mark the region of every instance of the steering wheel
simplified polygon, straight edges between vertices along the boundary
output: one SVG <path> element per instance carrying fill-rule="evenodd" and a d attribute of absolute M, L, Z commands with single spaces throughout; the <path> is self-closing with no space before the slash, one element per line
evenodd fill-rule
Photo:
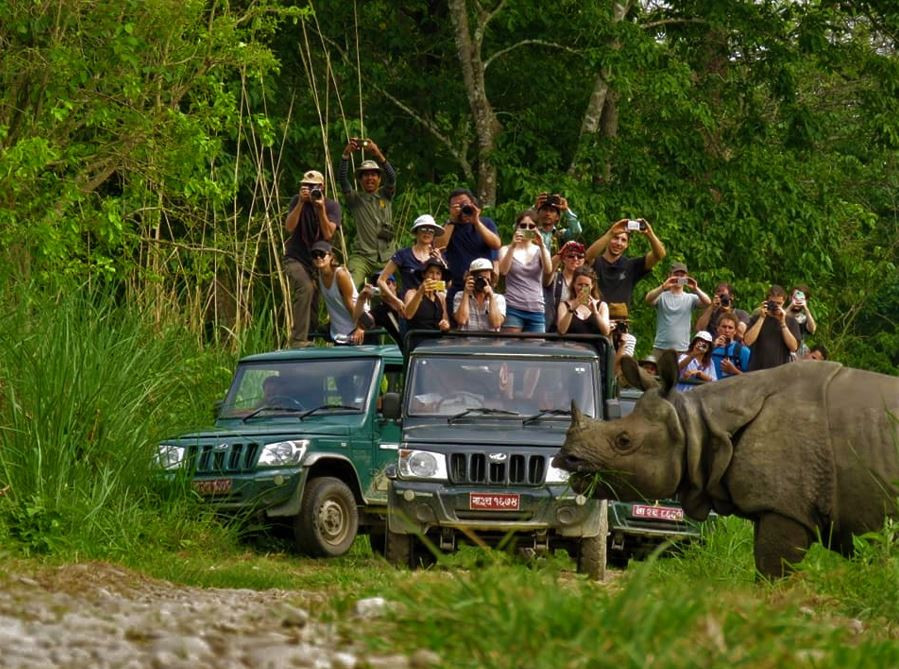
<path fill-rule="evenodd" d="M 483 396 L 467 391 L 460 391 L 450 396 L 441 399 L 435 406 L 435 410 L 440 411 L 445 404 L 458 407 L 467 408 L 478 408 L 483 406 L 485 398 Z"/>
<path fill-rule="evenodd" d="M 285 408 L 301 410 L 306 410 L 302 403 L 297 400 L 296 398 L 285 395 L 276 395 L 267 399 L 266 404 L 274 408 Z"/>

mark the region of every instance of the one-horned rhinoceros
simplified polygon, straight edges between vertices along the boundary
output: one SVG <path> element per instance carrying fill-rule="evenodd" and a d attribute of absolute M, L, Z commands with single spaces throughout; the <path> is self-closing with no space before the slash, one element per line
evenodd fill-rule
<path fill-rule="evenodd" d="M 552 464 L 572 472 L 572 485 L 579 493 L 592 489 L 594 496 L 629 501 L 678 497 L 689 516 L 702 521 L 713 508 L 720 515 L 734 514 L 752 520 L 755 528 L 755 564 L 761 575 L 776 577 L 801 559 L 811 542 L 819 539 L 832 549 L 850 555 L 853 534 L 880 529 L 887 515 L 896 515 L 899 484 L 899 378 L 850 368 L 828 362 L 798 362 L 719 381 L 682 393 L 672 390 L 677 380 L 676 355 L 669 351 L 660 360 L 660 384 L 640 370 L 630 357 L 621 362 L 627 381 L 645 391 L 629 416 L 604 423 L 583 416 L 572 406 L 572 422 L 564 445 Z"/>

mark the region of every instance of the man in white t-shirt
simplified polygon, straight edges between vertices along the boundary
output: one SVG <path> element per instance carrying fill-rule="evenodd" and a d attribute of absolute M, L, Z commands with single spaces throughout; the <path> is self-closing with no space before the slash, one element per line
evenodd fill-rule
<path fill-rule="evenodd" d="M 645 299 L 647 303 L 656 307 L 657 313 L 656 333 L 652 354 L 658 358 L 664 350 L 672 349 L 680 353 L 686 352 L 690 342 L 692 315 L 693 310 L 701 306 L 708 306 L 712 301 L 698 286 L 696 280 L 688 275 L 687 266 L 681 262 L 673 262 L 671 267 L 668 278 L 660 285 L 646 294 Z"/>

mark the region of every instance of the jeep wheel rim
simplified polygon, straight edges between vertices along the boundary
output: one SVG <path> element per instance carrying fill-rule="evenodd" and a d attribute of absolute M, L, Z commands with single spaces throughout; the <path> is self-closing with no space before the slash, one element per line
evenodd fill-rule
<path fill-rule="evenodd" d="M 347 532 L 347 515 L 343 506 L 334 500 L 325 500 L 319 511 L 319 526 L 323 539 L 329 543 L 333 544 L 337 544 L 344 540 Z"/>

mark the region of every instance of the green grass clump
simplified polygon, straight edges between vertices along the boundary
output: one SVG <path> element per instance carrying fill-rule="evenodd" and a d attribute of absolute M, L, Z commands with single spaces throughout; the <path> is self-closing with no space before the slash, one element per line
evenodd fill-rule
<path fill-rule="evenodd" d="M 127 554 L 153 542 L 178 549 L 197 532 L 197 513 L 188 490 L 159 482 L 152 463 L 157 443 L 165 437 L 207 420 L 213 396 L 224 392 L 233 366 L 228 354 L 202 352 L 180 328 L 149 325 L 139 312 L 106 298 L 69 292 L 49 295 L 6 287 L 0 298 L 4 317 L 0 326 L 0 485 L 0 526 L 24 554 L 108 557 Z"/>

